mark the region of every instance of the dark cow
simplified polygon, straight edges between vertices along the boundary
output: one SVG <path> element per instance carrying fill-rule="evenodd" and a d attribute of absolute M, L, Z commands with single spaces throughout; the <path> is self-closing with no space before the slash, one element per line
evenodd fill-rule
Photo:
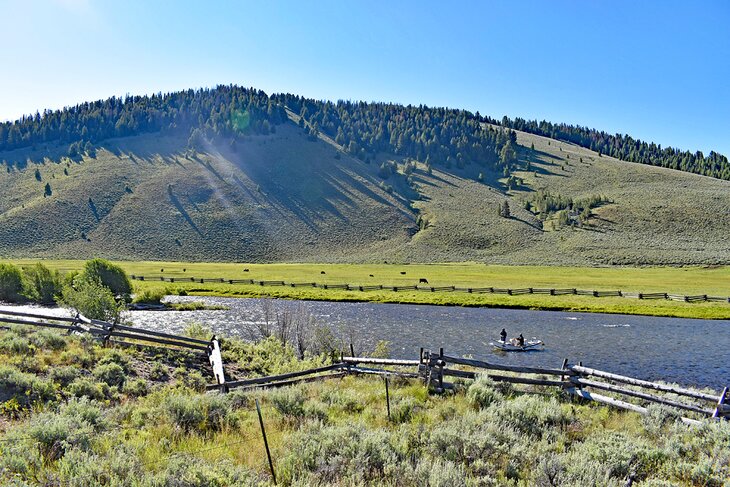
<path fill-rule="evenodd" d="M 320 274 L 324 274 L 323 275 L 327 273 L 325 271 L 321 271 Z"/>
<path fill-rule="evenodd" d="M 428 284 L 428 280 L 425 278 L 420 278 L 419 280 L 419 284 L 421 283 Z"/>
<path fill-rule="evenodd" d="M 370 274 L 369 277 L 374 277 L 374 275 L 372 274 Z"/>
<path fill-rule="evenodd" d="M 400 273 L 401 275 L 405 275 L 407 273 L 405 271 L 401 271 Z"/>
<path fill-rule="evenodd" d="M 249 269 L 248 268 L 244 268 L 243 272 L 249 272 Z"/>
<path fill-rule="evenodd" d="M 163 273 L 164 272 L 164 268 L 159 270 L 161 271 L 159 272 Z"/>

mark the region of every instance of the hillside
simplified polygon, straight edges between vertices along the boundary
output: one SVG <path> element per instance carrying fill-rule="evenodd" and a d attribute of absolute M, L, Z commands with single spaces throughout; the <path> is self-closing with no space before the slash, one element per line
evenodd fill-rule
<path fill-rule="evenodd" d="M 472 139 L 472 149 L 451 156 L 447 149 L 421 144 L 409 151 L 406 146 L 379 146 L 371 152 L 339 144 L 319 129 L 319 119 L 306 122 L 290 110 L 285 120 L 277 120 L 276 129 L 229 136 L 224 130 L 193 136 L 167 131 L 95 141 L 92 149 L 71 159 L 67 142 L 61 141 L 0 152 L 0 257 L 107 258 L 145 260 L 392 262 L 486 261 L 491 263 L 588 265 L 621 264 L 730 264 L 730 251 L 725 238 L 730 232 L 730 182 L 673 170 L 620 161 L 571 144 L 517 131 L 514 158 L 480 161 L 472 134 L 475 128 L 462 129 L 457 145 Z M 567 207 L 538 212 L 538 199 L 546 194 L 575 202 L 575 211 Z M 512 145 L 499 128 L 482 124 L 482 131 L 497 148 Z M 602 200 L 578 215 L 578 202 L 598 196 Z M 504 201 L 509 201 L 510 217 L 500 217 L 497 210 Z M 445 162 L 433 161 L 431 154 L 443 153 Z M 465 128 L 471 123 L 462 115 L 456 115 Z M 426 161 L 416 157 L 426 147 Z"/>

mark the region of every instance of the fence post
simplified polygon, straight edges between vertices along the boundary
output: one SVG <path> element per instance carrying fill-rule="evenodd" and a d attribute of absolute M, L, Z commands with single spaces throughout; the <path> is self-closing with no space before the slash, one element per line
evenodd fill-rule
<path fill-rule="evenodd" d="M 722 392 L 716 408 L 712 416 L 714 418 L 718 418 L 724 413 L 720 410 L 722 409 L 728 394 L 728 387 L 725 387 Z"/>
<path fill-rule="evenodd" d="M 391 414 L 390 410 L 389 391 L 388 377 L 386 376 L 384 377 L 385 385 L 386 396 L 387 414 L 389 420 L 390 420 Z"/>
<path fill-rule="evenodd" d="M 442 347 L 441 346 L 439 353 L 439 377 L 438 375 L 439 383 L 439 387 L 441 391 L 442 393 L 443 391 L 443 370 L 444 368 L 443 363 L 444 351 Z"/>
<path fill-rule="evenodd" d="M 259 420 L 263 438 L 265 448 L 272 477 L 274 485 L 277 485 L 277 483 L 273 464 L 269 448 L 266 434 L 259 403 L 257 398 L 255 402 Z"/>
<path fill-rule="evenodd" d="M 563 361 L 561 368 L 562 370 L 566 370 L 567 364 L 568 364 L 568 360 L 566 357 Z M 563 375 L 561 375 L 561 379 L 559 380 L 563 381 L 565 380 L 565 376 Z"/>
<path fill-rule="evenodd" d="M 349 345 L 350 347 L 351 357 L 355 357 L 354 348 L 353 344 L 351 342 Z"/>

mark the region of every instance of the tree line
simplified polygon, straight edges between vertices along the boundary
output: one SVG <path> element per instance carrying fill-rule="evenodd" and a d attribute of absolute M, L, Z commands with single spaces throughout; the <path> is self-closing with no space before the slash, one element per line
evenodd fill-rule
<path fill-rule="evenodd" d="M 49 110 L 24 117 L 16 121 L 0 123 L 0 151 L 17 149 L 55 142 L 71 144 L 73 151 L 88 150 L 92 145 L 105 139 L 159 132 L 189 134 L 195 127 L 211 135 L 231 136 L 241 134 L 268 134 L 287 119 L 285 110 L 262 91 L 233 85 L 222 85 L 212 89 L 189 90 L 165 94 L 160 93 L 149 96 L 112 97 L 104 100 L 84 103 L 54 111 Z"/>
<path fill-rule="evenodd" d="M 414 158 L 429 165 L 438 164 L 462 168 L 467 164 L 478 163 L 500 171 L 516 162 L 516 134 L 513 130 L 492 127 L 494 120 L 464 110 L 384 103 L 372 103 L 345 101 L 334 102 L 309 99 L 290 94 L 279 94 L 272 97 L 300 116 L 310 133 L 323 133 L 332 138 L 349 153 L 366 161 L 383 152 Z"/>
<path fill-rule="evenodd" d="M 618 134 L 612 135 L 603 131 L 561 123 L 555 124 L 546 121 L 528 120 L 520 118 L 511 119 L 504 117 L 501 122 L 502 126 L 526 132 L 569 142 L 618 159 L 625 161 L 657 166 L 689 172 L 721 179 L 730 180 L 730 164 L 727 157 L 714 151 L 705 156 L 701 151 L 694 152 L 684 151 L 671 147 L 663 147 L 659 144 L 649 143 L 624 135 Z"/>

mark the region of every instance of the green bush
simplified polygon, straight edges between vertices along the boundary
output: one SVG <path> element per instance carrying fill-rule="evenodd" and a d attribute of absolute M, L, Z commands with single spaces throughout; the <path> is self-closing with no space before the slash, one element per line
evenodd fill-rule
<path fill-rule="evenodd" d="M 164 288 L 153 288 L 149 289 L 145 289 L 135 295 L 133 299 L 133 303 L 156 304 L 161 304 L 162 299 L 167 295 L 172 293 L 168 289 Z"/>
<path fill-rule="evenodd" d="M 15 396 L 22 405 L 28 405 L 38 401 L 49 401 L 56 398 L 56 392 L 52 382 L 42 379 L 33 374 L 22 372 L 10 366 L 0 365 L 0 390 Z"/>
<path fill-rule="evenodd" d="M 65 286 L 61 297 L 58 302 L 63 306 L 71 308 L 88 318 L 114 322 L 120 320 L 122 311 L 124 308 L 123 304 L 117 303 L 113 294 L 109 289 L 101 284 L 100 281 L 87 279 L 80 276 L 74 280 L 72 285 Z"/>
<path fill-rule="evenodd" d="M 72 366 L 53 367 L 50 372 L 50 379 L 54 382 L 59 383 L 62 387 L 66 387 L 82 374 L 79 368 Z"/>
<path fill-rule="evenodd" d="M 475 381 L 469 386 L 467 393 L 467 397 L 471 405 L 477 409 L 489 407 L 492 403 L 501 401 L 503 398 L 502 394 L 498 392 L 493 381 L 485 375 L 479 375 Z"/>
<path fill-rule="evenodd" d="M 23 280 L 23 276 L 19 268 L 11 264 L 0 264 L 0 301 L 11 302 L 13 303 L 25 301 Z"/>
<path fill-rule="evenodd" d="M 40 263 L 24 270 L 25 278 L 25 291 L 26 297 L 32 301 L 49 305 L 55 303 L 57 296 L 60 296 L 63 288 L 63 280 L 58 271 L 52 271 Z"/>
<path fill-rule="evenodd" d="M 107 426 L 97 405 L 84 400 L 73 400 L 61 407 L 58 412 L 47 412 L 39 414 L 32 419 L 28 432 L 30 437 L 34 439 L 44 458 L 48 461 L 53 461 L 62 457 L 66 451 L 72 448 L 89 449 L 94 434 Z"/>
<path fill-rule="evenodd" d="M 124 393 L 130 396 L 137 397 L 141 397 L 147 395 L 149 391 L 147 383 L 144 379 L 139 378 L 131 381 L 126 381 L 123 388 Z"/>
<path fill-rule="evenodd" d="M 219 431 L 233 420 L 233 416 L 229 416 L 230 406 L 225 396 L 217 394 L 193 395 L 174 395 L 169 397 L 166 402 L 165 407 L 168 416 L 174 425 L 186 432 L 196 431 L 202 433 Z"/>
<path fill-rule="evenodd" d="M 104 259 L 94 259 L 86 262 L 81 277 L 88 281 L 93 281 L 98 282 L 105 287 L 109 289 L 114 296 L 128 302 L 132 292 L 132 285 L 125 271 L 120 267 Z"/>
<path fill-rule="evenodd" d="M 168 370 L 166 366 L 159 362 L 152 363 L 149 373 L 149 379 L 156 381 L 166 381 L 169 377 Z"/>
<path fill-rule="evenodd" d="M 304 417 L 304 403 L 306 398 L 302 389 L 297 387 L 286 387 L 269 392 L 269 399 L 276 410 L 282 415 L 291 419 L 300 419 Z"/>
<path fill-rule="evenodd" d="M 81 398 L 85 397 L 90 399 L 101 400 L 107 399 L 112 397 L 112 391 L 108 384 L 101 382 L 95 382 L 91 379 L 87 377 L 80 377 L 75 379 L 72 383 L 68 385 L 67 390 L 70 395 Z"/>
<path fill-rule="evenodd" d="M 49 330 L 40 330 L 30 335 L 30 341 L 37 347 L 41 349 L 46 349 L 56 351 L 64 350 L 67 346 L 66 338 L 55 331 Z"/>
<path fill-rule="evenodd" d="M 111 386 L 121 387 L 124 384 L 126 377 L 124 370 L 121 366 L 115 363 L 99 364 L 94 368 L 93 373 L 94 378 Z"/>

